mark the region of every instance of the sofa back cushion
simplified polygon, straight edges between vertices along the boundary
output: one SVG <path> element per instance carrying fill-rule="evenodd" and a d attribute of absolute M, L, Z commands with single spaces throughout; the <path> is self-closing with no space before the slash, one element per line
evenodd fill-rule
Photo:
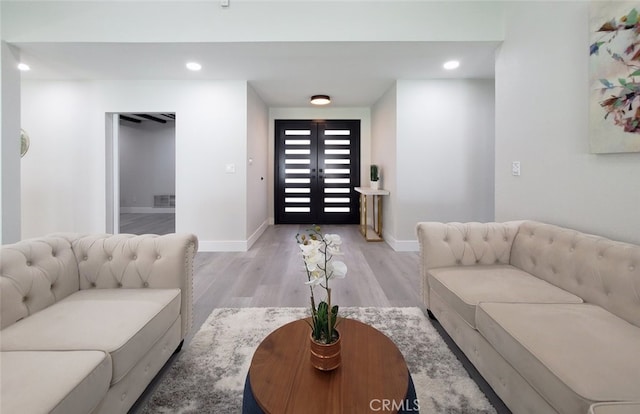
<path fill-rule="evenodd" d="M 549 282 L 580 297 L 586 302 L 598 305 L 635 325 L 640 327 L 640 246 L 615 241 L 552 225 L 534 222 L 523 222 L 514 240 L 511 253 L 511 264 L 523 270 Z"/>
<path fill-rule="evenodd" d="M 70 243 L 67 239 L 60 237 L 42 237 L 44 238 L 31 239 L 12 244 L 2 246 L 0 253 L 0 329 L 4 329 L 17 321 L 43 309 L 79 290 L 79 283 L 78 266 Z"/>
<path fill-rule="evenodd" d="M 500 223 L 485 223 L 471 222 L 465 223 L 453 222 L 449 223 L 435 222 L 422 222 L 417 224 L 417 233 L 420 244 L 423 269 L 428 269 L 460 265 L 464 266 L 479 265 L 509 264 L 512 244 L 518 230 L 520 222 L 513 222 Z"/>

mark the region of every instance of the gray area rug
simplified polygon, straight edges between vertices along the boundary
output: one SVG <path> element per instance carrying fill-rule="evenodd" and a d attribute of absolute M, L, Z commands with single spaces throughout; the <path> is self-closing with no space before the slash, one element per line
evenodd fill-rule
<path fill-rule="evenodd" d="M 272 331 L 288 322 L 308 316 L 307 308 L 223 308 L 215 309 L 187 347 L 173 363 L 156 389 L 142 412 L 146 414 L 157 413 L 241 413 L 244 383 L 254 351 L 262 340 Z M 352 308 L 341 308 L 341 315 L 370 324 L 391 338 L 403 354 L 414 382 L 422 414 L 441 413 L 496 413 L 494 409 L 431 324 L 419 308 Z"/>

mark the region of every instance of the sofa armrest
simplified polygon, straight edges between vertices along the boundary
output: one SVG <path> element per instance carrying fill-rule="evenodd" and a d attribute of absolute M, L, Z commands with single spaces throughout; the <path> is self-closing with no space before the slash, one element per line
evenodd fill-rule
<path fill-rule="evenodd" d="M 198 245 L 197 237 L 191 234 L 143 235 L 120 234 L 116 235 L 102 234 L 83 235 L 72 241 L 72 247 L 78 263 L 80 289 L 101 288 L 181 288 L 181 323 L 182 339 L 186 336 L 192 325 L 193 289 L 193 261 Z"/>
<path fill-rule="evenodd" d="M 458 266 L 465 266 L 481 264 L 509 264 L 511 247 L 521 221 L 512 221 L 501 223 L 481 223 L 475 222 L 463 223 L 421 222 L 417 224 L 417 235 L 420 246 L 421 288 L 425 304 L 429 307 L 429 289 L 427 276 L 429 269 L 441 267 Z"/>

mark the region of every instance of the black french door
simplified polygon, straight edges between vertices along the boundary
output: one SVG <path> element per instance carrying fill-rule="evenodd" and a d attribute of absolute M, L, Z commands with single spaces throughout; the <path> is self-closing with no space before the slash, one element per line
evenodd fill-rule
<path fill-rule="evenodd" d="M 275 156 L 275 224 L 359 224 L 358 195 L 353 188 L 360 185 L 360 120 L 275 120 Z"/>

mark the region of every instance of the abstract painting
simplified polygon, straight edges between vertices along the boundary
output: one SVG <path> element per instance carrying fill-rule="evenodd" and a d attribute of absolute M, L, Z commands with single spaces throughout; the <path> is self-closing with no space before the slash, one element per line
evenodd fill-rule
<path fill-rule="evenodd" d="M 640 152 L 640 2 L 596 1 L 591 3 L 590 28 L 590 117 L 590 149 L 592 153 L 609 153 Z"/>

